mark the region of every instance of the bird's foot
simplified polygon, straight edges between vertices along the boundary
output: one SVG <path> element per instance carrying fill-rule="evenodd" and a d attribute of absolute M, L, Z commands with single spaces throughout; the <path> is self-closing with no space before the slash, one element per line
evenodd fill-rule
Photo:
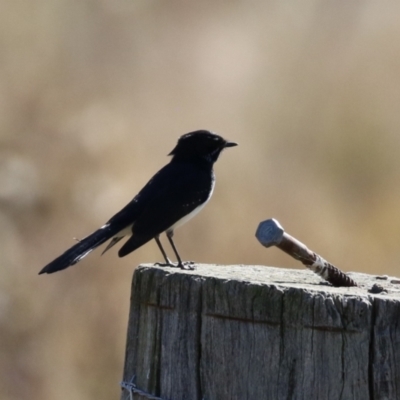
<path fill-rule="evenodd" d="M 177 267 L 178 265 L 174 263 L 168 258 L 167 257 L 164 263 L 162 262 L 156 262 L 154 265 L 162 267 Z"/>
<path fill-rule="evenodd" d="M 194 270 L 196 269 L 195 262 L 193 261 L 185 261 L 187 262 L 178 263 L 177 267 L 179 267 L 184 270 Z"/>
<path fill-rule="evenodd" d="M 168 263 L 157 262 L 153 264 L 156 266 L 165 267 L 176 267 L 178 266 L 173 263 L 172 262 Z"/>
<path fill-rule="evenodd" d="M 154 263 L 154 265 L 157 265 L 159 267 L 176 267 L 176 265 L 172 262 L 168 262 L 163 263 Z"/>
<path fill-rule="evenodd" d="M 194 261 L 187 261 L 179 263 L 174 263 L 168 259 L 168 262 L 163 263 L 159 262 L 153 264 L 161 267 L 165 267 L 180 268 L 184 270 L 194 270 L 196 269 Z"/>

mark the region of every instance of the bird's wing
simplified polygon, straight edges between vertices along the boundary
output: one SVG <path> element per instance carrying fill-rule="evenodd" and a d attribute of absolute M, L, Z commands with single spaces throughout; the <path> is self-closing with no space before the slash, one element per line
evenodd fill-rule
<path fill-rule="evenodd" d="M 167 230 L 177 222 L 201 205 L 206 202 L 210 195 L 213 183 L 213 177 L 209 172 L 203 171 L 196 171 L 196 174 L 192 175 L 189 170 L 184 173 L 171 174 L 164 183 L 163 187 L 147 200 L 145 207 L 135 221 L 132 230 L 132 236 L 119 251 L 119 256 L 122 257 L 133 251 L 153 238 L 163 232 Z M 196 181 L 192 181 L 195 176 Z"/>

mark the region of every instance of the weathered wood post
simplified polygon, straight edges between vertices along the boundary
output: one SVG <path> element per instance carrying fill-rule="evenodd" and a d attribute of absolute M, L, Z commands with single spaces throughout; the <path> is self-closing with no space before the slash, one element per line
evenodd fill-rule
<path fill-rule="evenodd" d="M 121 399 L 143 399 L 185 400 L 336 399 L 400 399 L 400 283 L 392 278 L 352 273 L 351 277 L 357 281 L 358 287 L 332 287 L 310 271 L 254 266 L 198 265 L 196 270 L 190 271 L 144 265 L 134 271 L 122 395 Z M 372 294 L 367 291 L 376 283 L 384 287 L 380 294 Z"/>

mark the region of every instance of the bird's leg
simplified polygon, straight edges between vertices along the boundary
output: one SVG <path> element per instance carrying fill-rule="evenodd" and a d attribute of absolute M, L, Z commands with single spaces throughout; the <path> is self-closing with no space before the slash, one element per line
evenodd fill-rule
<path fill-rule="evenodd" d="M 181 258 L 177 250 L 172 238 L 174 233 L 173 230 L 171 230 L 166 232 L 166 235 L 172 247 L 178 261 L 177 267 L 179 267 L 182 269 L 194 270 L 195 269 L 193 261 L 186 262 L 182 262 Z"/>
<path fill-rule="evenodd" d="M 176 265 L 171 262 L 167 256 L 167 255 L 164 249 L 163 248 L 159 238 L 159 236 L 158 234 L 155 238 L 155 240 L 165 260 L 165 264 L 163 263 L 155 263 L 155 265 L 166 266 L 170 266 L 175 267 Z"/>

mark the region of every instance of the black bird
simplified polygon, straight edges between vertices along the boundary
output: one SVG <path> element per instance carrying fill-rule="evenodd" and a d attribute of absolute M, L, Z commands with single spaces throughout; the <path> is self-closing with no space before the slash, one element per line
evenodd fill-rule
<path fill-rule="evenodd" d="M 177 266 L 183 268 L 192 268 L 190 262 L 182 262 L 172 238 L 174 233 L 174 229 L 186 222 L 200 211 L 212 196 L 215 180 L 213 166 L 223 149 L 238 145 L 227 141 L 220 136 L 205 130 L 200 130 L 188 133 L 180 137 L 176 146 L 169 154 L 172 158 L 169 164 L 163 167 L 125 207 L 111 218 L 105 225 L 80 241 L 42 269 L 39 274 L 57 272 L 77 263 L 96 248 L 108 240 L 112 239 L 103 253 L 109 249 L 127 235 L 131 235 L 118 253 L 121 258 L 155 238 L 166 263 L 161 265 Z M 158 237 L 164 231 L 178 260 L 177 265 L 173 264 L 167 256 Z"/>

